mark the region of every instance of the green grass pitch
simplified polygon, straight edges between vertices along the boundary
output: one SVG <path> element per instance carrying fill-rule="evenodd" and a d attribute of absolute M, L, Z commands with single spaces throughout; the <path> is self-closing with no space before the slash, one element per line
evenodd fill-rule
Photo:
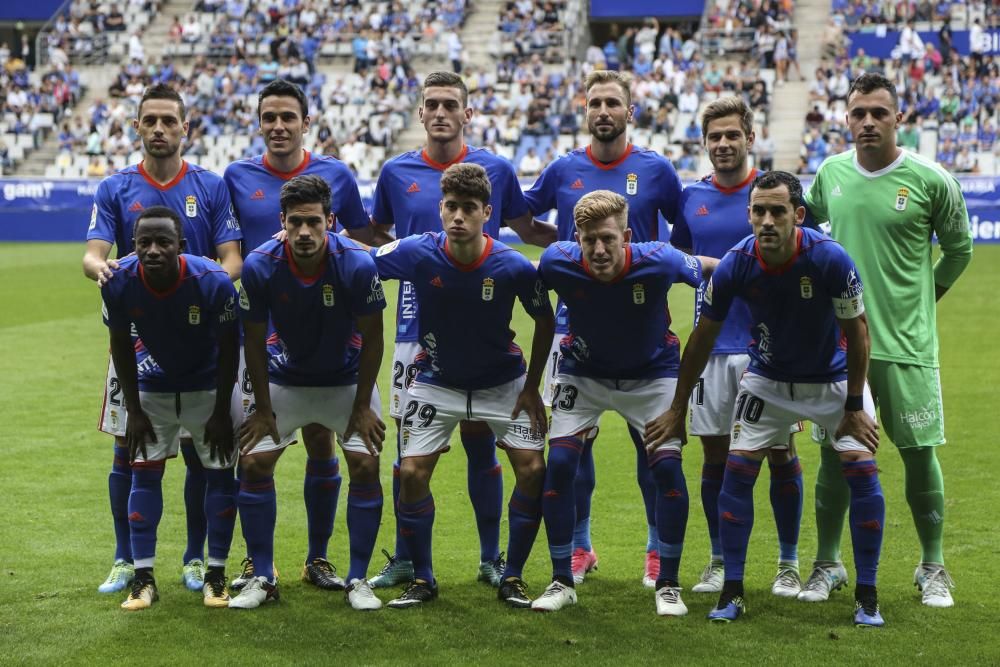
<path fill-rule="evenodd" d="M 887 441 L 879 459 L 889 512 L 880 573 L 880 599 L 888 624 L 882 631 L 856 630 L 851 626 L 852 593 L 840 590 L 825 605 L 775 599 L 769 593 L 777 549 L 764 472 L 757 489 L 757 521 L 747 569 L 748 616 L 737 624 L 718 628 L 704 619 L 715 597 L 684 593 L 691 614 L 681 620 L 656 617 L 652 593 L 640 585 L 645 541 L 644 517 L 634 477 L 635 457 L 621 419 L 606 415 L 597 448 L 598 479 L 592 525 L 601 568 L 579 587 L 580 605 L 549 616 L 505 609 L 492 590 L 475 582 L 479 548 L 465 486 L 465 461 L 460 446 L 443 458 L 433 485 L 437 503 L 435 562 L 442 597 L 423 610 L 352 612 L 340 594 L 322 593 L 297 580 L 306 545 L 302 492 L 304 448 L 291 447 L 278 468 L 279 509 L 276 555 L 282 578 L 282 602 L 248 613 L 208 609 L 178 581 L 184 540 L 181 462 L 168 464 L 157 571 L 161 600 L 153 609 L 132 615 L 119 610 L 122 595 L 102 596 L 95 592 L 111 564 L 113 542 L 106 483 L 111 461 L 111 439 L 95 430 L 107 357 L 107 335 L 99 317 L 99 291 L 80 272 L 81 244 L 4 244 L 0 246 L 0 396 L 3 511 L 0 532 L 0 663 L 197 663 L 494 664 L 594 662 L 628 664 L 766 663 L 795 664 L 1000 664 L 1000 637 L 997 633 L 1000 535 L 992 518 L 1000 508 L 1000 453 L 996 442 L 1000 273 L 1000 247 L 979 246 L 970 269 L 941 303 L 939 322 L 949 445 L 940 450 L 948 488 L 946 547 L 948 565 L 957 582 L 956 608 L 945 610 L 924 609 L 910 580 L 920 552 L 903 494 L 900 459 Z M 685 468 L 692 500 L 681 583 L 690 588 L 705 563 L 709 547 L 699 498 L 700 448 L 696 442 L 686 449 Z M 800 549 L 803 570 L 808 568 L 815 545 L 812 509 L 817 452 L 806 436 L 797 439 L 806 477 L 806 501 Z M 526 577 L 535 595 L 547 584 L 550 571 L 543 529 L 527 567 Z M 676 330 L 684 341 L 690 329 L 691 290 L 678 286 L 671 295 Z M 342 500 L 331 548 L 333 562 L 347 569 L 347 543 Z M 392 549 L 393 515 L 387 501 L 378 546 Z M 382 462 L 382 484 L 389 498 L 392 444 Z M 530 340 L 526 317 L 518 308 L 518 341 L 526 348 Z M 392 325 L 387 325 L 386 355 L 380 384 L 387 387 Z M 244 551 L 238 529 L 229 568 L 235 570 Z M 503 455 L 506 494 L 514 482 Z M 376 556 L 370 574 L 382 565 Z M 850 562 L 849 537 L 843 547 Z"/>

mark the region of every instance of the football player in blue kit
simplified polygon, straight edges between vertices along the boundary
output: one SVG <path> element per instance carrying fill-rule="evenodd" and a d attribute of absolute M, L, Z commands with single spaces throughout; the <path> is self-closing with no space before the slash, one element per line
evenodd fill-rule
<path fill-rule="evenodd" d="M 266 148 L 264 154 L 231 163 L 225 170 L 224 179 L 232 197 L 234 211 L 243 232 L 243 252 L 244 258 L 281 230 L 280 192 L 283 185 L 295 176 L 311 174 L 324 178 L 335 195 L 331 203 L 336 225 L 346 230 L 349 236 L 371 243 L 372 227 L 363 205 L 354 176 L 346 165 L 334 157 L 313 154 L 303 148 L 304 137 L 310 126 L 307 98 L 299 87 L 279 78 L 266 85 L 258 95 L 258 120 Z M 333 522 L 339 497 L 341 477 L 325 474 L 338 465 L 335 446 L 325 429 L 319 432 L 307 427 L 302 434 L 307 455 L 304 490 L 309 542 L 302 574 L 302 580 L 325 590 L 343 590 L 345 583 L 327 557 L 327 547 L 333 531 Z M 255 575 L 252 558 L 244 558 L 242 574 L 231 583 L 232 590 L 239 590 Z M 252 385 L 244 367 L 240 384 L 245 404 L 253 403 Z"/>
<path fill-rule="evenodd" d="M 250 610 L 279 597 L 273 566 L 274 531 L 277 511 L 274 468 L 297 428 L 311 431 L 317 441 L 329 442 L 338 433 L 350 476 L 346 513 L 351 555 L 345 597 L 353 609 L 370 610 L 382 607 L 365 579 L 384 505 L 377 461 L 386 429 L 379 416 L 381 407 L 375 384 L 382 357 L 382 313 L 386 300 L 371 257 L 353 242 L 333 232 L 332 193 L 324 179 L 313 174 L 291 178 L 281 189 L 281 220 L 286 239 L 268 241 L 250 253 L 244 266 L 240 297 L 245 333 L 245 360 L 253 388 L 254 408 L 240 429 L 241 469 L 238 503 L 243 530 L 255 574 L 228 606 Z M 339 487 L 340 479 L 338 459 L 309 460 L 307 474 Z M 335 505 L 324 505 L 328 516 L 320 517 L 322 525 L 333 525 Z"/>
<path fill-rule="evenodd" d="M 553 570 L 553 581 L 531 606 L 537 611 L 556 611 L 577 601 L 572 565 L 576 519 L 576 477 L 586 438 L 606 410 L 615 411 L 640 433 L 649 419 L 661 413 L 673 397 L 679 361 L 679 341 L 671 330 L 666 293 L 675 282 L 697 287 L 702 279 L 702 262 L 661 242 L 631 243 L 632 231 L 627 225 L 629 204 L 623 195 L 599 189 L 582 197 L 573 209 L 578 242 L 558 242 L 543 252 L 538 271 L 549 288 L 554 290 L 567 306 L 569 331 L 562 341 L 552 408 L 543 508 Z M 657 567 L 655 602 L 658 615 L 682 616 L 688 612 L 680 596 L 679 569 L 689 502 L 681 461 L 681 442 L 675 440 L 662 443 L 645 457 L 654 482 Z"/>
<path fill-rule="evenodd" d="M 750 364 L 742 377 L 733 415 L 730 449 L 719 500 L 720 532 L 726 577 L 717 605 L 709 614 L 710 620 L 730 623 L 745 613 L 743 581 L 747 548 L 754 518 L 753 488 L 767 449 L 784 439 L 793 423 L 806 418 L 835 434 L 834 447 L 840 456 L 842 471 L 851 491 L 850 524 L 857 575 L 854 624 L 876 628 L 884 624 L 877 602 L 876 577 L 885 519 L 885 506 L 874 455 L 880 442 L 873 401 L 866 381 L 870 343 L 862 296 L 863 288 L 854 263 L 840 245 L 819 232 L 801 227 L 805 214 L 801 185 L 796 177 L 784 172 L 768 172 L 754 180 L 750 196 L 749 217 L 754 233 L 726 254 L 705 288 L 699 321 L 685 348 L 677 389 L 669 409 L 646 426 L 646 440 L 651 451 L 665 442 L 685 439 L 685 420 L 689 398 L 705 366 L 735 298 L 741 297 L 750 309 L 754 338 L 749 350 Z"/>
<path fill-rule="evenodd" d="M 181 213 L 187 253 L 219 260 L 233 281 L 239 278 L 242 262 L 239 248 L 242 235 L 232 212 L 228 193 L 220 176 L 180 158 L 181 145 L 187 132 L 185 106 L 179 94 L 167 85 L 150 86 L 143 94 L 133 126 L 142 141 L 144 156 L 142 161 L 105 178 L 98 186 L 89 227 L 83 265 L 84 274 L 102 286 L 111 276 L 119 260 L 133 252 L 133 226 L 144 208 L 160 204 Z M 123 437 L 127 414 L 114 364 L 109 362 L 99 429 L 115 437 L 114 463 L 108 481 L 110 501 L 116 540 L 115 560 L 109 575 L 97 590 L 106 593 L 124 590 L 134 575 L 128 528 L 127 507 L 131 476 Z M 187 545 L 183 558 L 183 581 L 190 590 L 201 591 L 203 586 L 206 519 L 201 509 L 205 491 L 205 473 L 190 439 L 182 432 L 181 450 L 186 466 L 184 494 L 187 520 Z M 137 353 L 143 359 L 147 354 L 140 340 L 134 339 Z M 117 259 L 109 259 L 113 245 L 117 248 Z"/>
<path fill-rule="evenodd" d="M 507 556 L 497 596 L 511 607 L 530 606 L 522 571 L 540 526 L 546 414 L 538 389 L 555 321 L 547 293 L 529 259 L 483 232 L 491 213 L 491 182 L 483 166 L 468 163 L 449 166 L 441 178 L 439 211 L 444 231 L 410 236 L 373 251 L 380 277 L 410 281 L 420 305 L 416 324 L 421 350 L 416 357 L 417 373 L 402 410 L 400 492 L 397 513 L 401 533 L 413 564 L 413 579 L 400 597 L 388 603 L 391 608 L 411 608 L 435 599 L 438 589 L 432 566 L 432 535 L 436 507 L 429 482 L 440 455 L 449 449 L 450 435 L 463 420 L 483 421 L 507 453 L 517 480 L 508 505 L 509 533 Z M 535 323 L 530 363 L 526 373 L 524 357 L 509 326 L 515 300 L 519 300 Z"/>
<path fill-rule="evenodd" d="M 472 118 L 473 110 L 468 104 L 468 91 L 461 77 L 451 72 L 436 71 L 429 74 L 423 82 L 419 115 L 426 132 L 426 145 L 421 149 L 407 152 L 390 159 L 382 166 L 374 194 L 372 216 L 376 246 L 392 240 L 390 233 L 394 226 L 396 238 L 441 230 L 439 207 L 441 198 L 440 181 L 443 172 L 452 164 L 478 164 L 485 169 L 491 184 L 490 212 L 483 231 L 498 240 L 501 223 L 510 226 L 524 242 L 544 247 L 556 239 L 555 226 L 532 219 L 511 162 L 487 150 L 466 145 L 462 132 Z M 494 434 L 487 425 L 464 419 L 459 430 L 468 461 L 468 491 L 475 515 L 480 541 L 479 579 L 499 587 L 504 567 L 499 548 L 503 492 L 502 472 L 496 455 Z M 402 411 L 408 402 L 406 393 L 417 371 L 415 359 L 420 349 L 416 320 L 418 307 L 413 284 L 400 280 L 390 406 L 390 414 L 397 422 L 397 433 Z M 396 548 L 381 572 L 371 579 L 374 587 L 392 586 L 410 581 L 413 576 L 412 564 L 400 535 L 397 515 Z M 394 471 L 393 497 L 398 498 L 398 459 Z"/>
<path fill-rule="evenodd" d="M 228 602 L 224 571 L 235 523 L 235 488 L 233 470 L 235 455 L 233 391 L 238 365 L 238 333 L 236 293 L 227 273 L 214 261 L 182 252 L 186 246 L 181 216 L 167 207 L 149 206 L 133 224 L 135 254 L 122 258 L 101 289 L 112 352 L 128 415 L 124 433 L 132 472 L 127 511 L 135 573 L 129 595 L 121 607 L 132 612 L 150 607 L 159 598 L 153 573 L 158 526 L 163 510 L 162 480 L 167 459 L 177 456 L 182 428 L 189 433 L 207 481 L 200 508 L 207 521 L 208 567 L 203 586 L 204 605 L 223 608 Z M 133 343 L 133 328 L 150 354 L 138 360 Z"/>
<path fill-rule="evenodd" d="M 628 224 L 634 242 L 659 241 L 659 216 L 672 222 L 676 217 L 681 194 L 681 181 L 669 160 L 651 150 L 633 145 L 628 139 L 627 128 L 634 110 L 630 93 L 631 77 L 625 73 L 601 70 L 590 72 L 584 82 L 587 98 L 587 122 L 591 137 L 590 145 L 575 150 L 548 165 L 525 196 L 531 211 L 537 215 L 553 209 L 557 211 L 558 240 L 575 242 L 574 206 L 585 193 L 601 189 L 618 193 L 628 200 Z M 596 481 L 592 446 L 598 429 L 595 424 L 594 432 L 586 437 L 577 476 L 577 524 L 574 534 L 573 570 L 575 583 L 581 583 L 587 572 L 597 568 L 598 558 L 591 541 L 590 524 L 591 501 Z M 648 467 L 640 433 L 630 427 L 629 432 L 635 446 L 637 479 L 646 509 L 647 529 L 643 584 L 651 588 L 657 580 L 659 563 L 655 522 L 655 485 Z M 561 338 L 567 334 L 567 316 L 564 302 L 557 308 L 557 328 L 550 351 L 543 394 L 548 404 L 557 370 Z"/>
<path fill-rule="evenodd" d="M 713 173 L 686 187 L 682 194 L 680 208 L 671 233 L 671 244 L 686 252 L 720 258 L 752 232 L 746 213 L 751 183 L 759 172 L 749 164 L 748 154 L 754 140 L 753 112 L 740 96 L 720 97 L 706 106 L 702 116 L 702 134 L 705 147 L 714 169 Z M 711 559 L 691 591 L 698 593 L 719 593 L 723 583 L 723 566 L 719 527 L 718 499 L 728 454 L 731 419 L 740 379 L 749 362 L 747 348 L 751 341 L 750 315 L 746 304 L 737 297 L 729 311 L 705 371 L 693 393 L 691 404 L 691 434 L 700 436 L 704 455 L 701 479 L 701 496 L 711 544 Z M 782 597 L 795 597 L 801 589 L 797 549 L 802 510 L 803 486 L 801 467 L 790 438 L 787 444 L 777 444 L 767 450 L 771 473 L 770 498 L 777 528 L 779 547 L 778 571 L 772 586 L 772 593 Z M 704 287 L 704 283 L 695 295 L 696 317 Z"/>

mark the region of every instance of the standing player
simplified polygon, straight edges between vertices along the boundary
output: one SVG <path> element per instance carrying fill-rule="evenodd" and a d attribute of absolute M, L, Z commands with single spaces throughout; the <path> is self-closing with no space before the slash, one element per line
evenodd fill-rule
<path fill-rule="evenodd" d="M 554 580 L 531 607 L 538 611 L 555 611 L 576 602 L 572 563 L 576 506 L 575 481 L 585 439 L 607 409 L 616 411 L 637 431 L 665 408 L 674 392 L 679 356 L 679 340 L 669 329 L 667 293 L 673 283 L 683 282 L 697 288 L 702 278 L 701 262 L 661 242 L 631 244 L 632 230 L 627 227 L 629 205 L 623 195 L 600 189 L 582 197 L 573 209 L 578 243 L 561 242 L 549 247 L 541 257 L 539 272 L 546 284 L 553 288 L 568 308 L 569 334 L 563 338 L 555 388 L 552 399 L 552 419 L 543 506 Z M 647 456 L 655 486 L 655 521 L 658 561 L 655 600 L 658 615 L 682 616 L 688 612 L 680 596 L 679 567 L 690 501 L 681 464 L 681 442 L 667 442 Z"/>
<path fill-rule="evenodd" d="M 463 131 L 472 118 L 473 110 L 468 104 L 468 91 L 461 77 L 453 73 L 437 71 L 428 75 L 424 81 L 419 115 L 427 133 L 424 149 L 404 153 L 386 162 L 382 167 L 375 191 L 372 215 L 377 245 L 391 240 L 390 231 L 394 226 L 396 238 L 441 230 L 439 211 L 441 174 L 451 164 L 468 163 L 481 165 L 486 171 L 492 187 L 490 214 L 484 228 L 485 234 L 498 239 L 501 222 L 512 228 L 525 242 L 545 247 L 555 239 L 555 227 L 532 219 L 511 162 L 483 149 L 464 144 Z M 461 439 L 468 458 L 468 490 L 475 514 L 480 541 L 479 579 L 498 587 L 504 566 L 499 556 L 499 541 L 503 491 L 502 472 L 496 456 L 494 434 L 487 424 L 464 419 L 460 426 Z M 415 358 L 419 350 L 416 319 L 418 312 L 414 286 L 408 282 L 400 281 L 390 412 L 398 423 L 407 402 L 406 392 L 416 373 Z M 405 545 L 399 534 L 399 519 L 397 514 L 396 552 L 371 583 L 374 587 L 386 587 L 410 581 L 414 572 Z M 394 500 L 398 497 L 398 460 L 394 470 Z"/>
<path fill-rule="evenodd" d="M 409 281 L 421 306 L 417 323 L 421 352 L 416 356 L 417 374 L 403 405 L 398 523 L 413 564 L 413 579 L 400 597 L 388 603 L 391 608 L 410 608 L 437 598 L 437 586 L 432 567 L 432 535 L 435 507 L 429 484 L 440 454 L 449 449 L 449 441 L 455 426 L 466 419 L 484 422 L 507 452 L 517 480 L 508 505 L 509 531 L 508 560 L 502 573 L 497 597 L 512 607 L 530 606 L 521 573 L 536 537 L 541 518 L 541 497 L 544 468 L 545 411 L 538 389 L 555 321 L 548 295 L 531 263 L 522 255 L 483 232 L 491 213 L 491 183 L 486 170 L 478 164 L 455 164 L 441 176 L 439 212 L 445 233 L 426 233 L 401 239 L 374 252 L 380 276 Z M 519 300 L 535 323 L 530 366 L 526 373 L 522 351 L 514 342 L 510 323 L 515 300 Z"/>
<path fill-rule="evenodd" d="M 836 434 L 835 450 L 850 491 L 851 531 L 858 576 L 854 623 L 863 626 L 883 626 L 877 602 L 876 577 L 886 509 L 873 454 L 878 446 L 878 428 L 874 418 L 874 406 L 865 380 L 870 344 L 862 299 L 862 284 L 852 261 L 843 248 L 818 231 L 800 228 L 805 216 L 800 182 L 787 172 L 768 172 L 752 182 L 749 215 L 754 234 L 729 251 L 714 271 L 703 296 L 699 321 L 685 348 L 676 392 L 669 410 L 646 426 L 646 438 L 650 448 L 675 438 L 683 438 L 687 405 L 735 298 L 740 296 L 749 308 L 755 338 L 749 349 L 750 363 L 741 380 L 733 416 L 731 444 L 719 501 L 720 533 L 725 564 L 725 580 L 717 606 L 708 614 L 711 621 L 730 622 L 744 614 L 743 576 L 747 547 L 754 520 L 753 489 L 767 448 L 784 438 L 796 420 L 811 419 Z"/>
<path fill-rule="evenodd" d="M 740 96 L 718 98 L 705 107 L 702 118 L 702 135 L 714 172 L 684 189 L 677 218 L 671 233 L 671 244 L 685 252 L 719 258 L 753 232 L 746 218 L 750 187 L 758 172 L 751 167 L 747 158 L 754 141 L 753 112 Z M 751 341 L 750 313 L 744 301 L 736 299 L 727 316 L 703 376 L 699 379 L 691 404 L 691 434 L 700 436 L 704 453 L 701 482 L 701 496 L 712 548 L 711 558 L 698 583 L 691 589 L 695 592 L 720 592 L 723 584 L 723 567 L 719 528 L 718 500 L 730 444 L 729 435 L 732 413 L 740 378 L 748 363 L 747 349 Z M 770 499 L 776 522 L 780 549 L 778 569 L 772 588 L 774 595 L 795 597 L 801 588 L 798 564 L 797 546 L 802 507 L 802 467 L 788 444 L 767 448 L 771 472 Z M 696 295 L 696 311 L 701 299 L 704 284 Z"/>
<path fill-rule="evenodd" d="M 926 606 L 952 607 L 952 581 L 945 569 L 943 556 L 944 500 L 943 476 L 934 449 L 945 442 L 936 327 L 936 303 L 950 288 L 971 260 L 973 245 L 966 206 L 958 182 L 938 165 L 896 146 L 896 133 L 901 120 L 895 86 L 879 74 L 865 74 L 854 81 L 848 94 L 847 121 L 856 149 L 827 159 L 820 168 L 805 200 L 817 222 L 829 222 L 832 236 L 852 255 L 869 286 L 865 302 L 873 334 L 869 379 L 887 434 L 897 447 L 904 463 L 906 494 L 923 553 L 914 578 Z M 846 505 L 846 488 L 835 472 L 836 462 L 828 447 L 824 447 L 816 489 L 818 548 L 814 570 L 799 599 L 819 602 L 846 582 L 846 573 L 840 560 L 839 547 Z M 936 235 L 942 255 L 937 262 L 931 262 L 931 238 Z"/>
<path fill-rule="evenodd" d="M 106 178 L 98 186 L 88 233 L 83 265 L 85 275 L 103 286 L 119 263 L 109 258 L 112 246 L 116 246 L 118 259 L 133 252 L 133 227 L 137 218 L 145 208 L 159 204 L 181 213 L 187 250 L 192 254 L 220 259 L 223 268 L 234 281 L 239 277 L 242 263 L 239 248 L 241 236 L 239 225 L 232 216 L 229 196 L 222 179 L 215 174 L 181 159 L 180 149 L 188 128 L 183 101 L 178 93 L 166 85 L 157 84 L 148 88 L 142 96 L 133 125 L 143 144 L 144 160 Z M 127 414 L 114 364 L 110 362 L 106 380 L 105 397 L 99 429 L 115 437 L 114 463 L 109 478 L 109 493 L 116 538 L 115 562 L 108 577 L 98 590 L 107 593 L 123 590 L 133 576 L 132 556 L 129 545 L 127 501 L 132 482 L 124 440 Z M 206 520 L 201 508 L 205 492 L 205 473 L 190 439 L 184 434 L 181 450 L 187 469 L 184 492 L 188 535 L 184 557 L 183 580 L 189 589 L 201 591 L 203 582 Z M 136 338 L 136 351 L 141 360 L 147 353 Z"/>
<path fill-rule="evenodd" d="M 635 146 L 629 142 L 626 130 L 633 117 L 630 88 L 631 79 L 628 74 L 602 70 L 592 72 L 586 77 L 587 122 L 592 141 L 587 147 L 575 150 L 548 165 L 525 196 L 532 212 L 537 215 L 556 209 L 559 241 L 574 241 L 576 232 L 573 214 L 574 206 L 584 194 L 599 189 L 618 193 L 628 200 L 628 224 L 635 242 L 657 241 L 660 213 L 669 221 L 676 219 L 681 193 L 681 182 L 669 160 L 650 150 Z M 590 531 L 590 508 L 595 482 L 593 446 L 597 424 L 593 435 L 585 438 L 577 479 L 577 525 L 574 536 L 573 574 L 576 582 L 582 582 L 586 572 L 597 568 L 597 556 L 592 547 Z M 630 427 L 629 432 L 637 451 L 637 478 L 644 501 L 648 528 L 643 584 L 652 588 L 658 576 L 657 534 L 655 523 L 655 487 L 639 432 Z M 561 306 L 557 313 L 557 332 L 551 347 L 545 397 L 549 398 L 551 384 L 556 372 L 560 341 L 567 333 L 565 308 Z"/>
<path fill-rule="evenodd" d="M 141 213 L 133 225 L 135 254 L 121 260 L 101 289 L 113 357 L 128 414 L 125 436 L 133 472 L 127 508 L 135 570 L 131 591 L 121 608 L 132 612 L 150 607 L 158 597 L 153 571 L 158 526 L 163 509 L 162 480 L 166 459 L 177 456 L 181 428 L 188 430 L 207 479 L 199 510 L 207 517 L 208 569 L 203 587 L 204 605 L 223 608 L 228 602 L 224 570 L 235 524 L 234 433 L 231 409 L 238 362 L 238 331 L 235 290 L 225 271 L 211 260 L 181 252 L 186 248 L 181 216 L 167 207 L 150 206 Z M 132 332 L 137 332 L 150 354 L 139 363 L 134 348 Z"/>
<path fill-rule="evenodd" d="M 276 517 L 275 466 L 291 434 L 299 427 L 310 434 L 312 442 L 329 442 L 338 432 L 350 475 L 347 516 L 351 558 L 345 597 L 354 609 L 380 609 L 381 603 L 367 584 L 366 575 L 378 530 L 383 505 L 377 458 L 384 436 L 384 425 L 379 418 L 380 402 L 374 387 L 383 351 L 382 330 L 383 291 L 372 261 L 360 247 L 332 232 L 331 190 L 323 178 L 313 174 L 291 178 L 280 190 L 281 221 L 287 240 L 270 240 L 250 253 L 244 267 L 240 299 L 245 331 L 245 358 L 254 394 L 254 409 L 240 429 L 241 459 L 240 516 L 255 574 L 229 604 L 234 608 L 254 608 L 279 596 L 273 569 L 273 546 Z M 340 481 L 337 459 L 316 460 L 311 452 L 306 475 Z M 325 551 L 330 532 L 322 542 L 310 546 Z M 334 508 L 329 509 L 328 523 L 332 526 Z M 269 323 L 274 327 L 274 337 L 268 338 Z"/>
<path fill-rule="evenodd" d="M 331 207 L 336 219 L 351 237 L 371 243 L 371 227 L 353 175 L 345 164 L 333 157 L 312 154 L 303 148 L 304 137 L 309 131 L 310 121 L 306 97 L 299 87 L 279 78 L 265 86 L 258 95 L 258 119 L 266 150 L 264 154 L 232 163 L 227 167 L 224 176 L 244 238 L 243 256 L 267 242 L 281 229 L 280 191 L 283 185 L 297 175 L 315 175 L 324 179 L 335 194 Z M 335 447 L 325 430 L 304 429 L 303 440 L 308 455 L 304 486 L 309 544 L 302 575 L 304 581 L 327 590 L 343 590 L 344 582 L 326 557 L 341 486 Z M 253 562 L 248 557 L 244 564 L 244 572 L 231 585 L 237 591 L 254 576 Z M 241 385 L 245 400 L 252 401 L 252 388 L 245 370 Z"/>

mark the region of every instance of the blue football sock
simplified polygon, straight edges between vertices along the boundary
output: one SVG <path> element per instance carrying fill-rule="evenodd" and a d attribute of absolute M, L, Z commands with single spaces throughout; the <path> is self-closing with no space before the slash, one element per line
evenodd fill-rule
<path fill-rule="evenodd" d="M 326 558 L 328 544 L 332 535 L 341 484 L 338 459 L 334 457 L 330 459 L 307 459 L 304 483 L 304 498 L 307 518 L 308 534 L 308 554 L 305 562 L 310 563 L 317 558 Z"/>
<path fill-rule="evenodd" d="M 748 544 L 754 521 L 753 488 L 761 467 L 761 461 L 756 461 L 730 453 L 727 460 L 722 489 L 719 496 L 720 530 L 724 561 L 725 581 L 742 581 L 744 577 L 744 568 Z"/>
<path fill-rule="evenodd" d="M 797 456 L 786 463 L 778 465 L 770 465 L 770 500 L 775 520 L 779 544 L 779 560 L 787 562 L 798 561 L 797 549 L 803 505 L 803 479 L 801 466 Z"/>
<path fill-rule="evenodd" d="M 503 574 L 503 578 L 514 577 L 522 578 L 523 569 L 535 541 L 542 517 L 540 496 L 533 498 L 523 494 L 515 487 L 509 500 L 508 509 L 509 533 L 506 568 Z"/>
<path fill-rule="evenodd" d="M 568 578 L 572 581 L 572 558 L 576 503 L 575 496 L 575 480 L 584 444 L 580 439 L 571 436 L 550 439 L 545 482 L 543 491 L 542 508 L 553 567 L 553 576 Z"/>
<path fill-rule="evenodd" d="M 401 529 L 398 511 L 398 507 L 400 488 L 400 459 L 398 458 L 393 464 L 392 477 L 392 489 L 393 511 L 396 521 L 395 544 L 395 555 L 399 560 L 406 561 L 411 560 L 406 541 L 402 538 Z M 397 433 L 397 442 L 399 437 Z"/>
<path fill-rule="evenodd" d="M 128 517 L 131 540 L 131 548 L 136 567 L 153 568 L 157 539 L 157 528 L 161 518 L 163 509 L 162 482 L 165 466 L 165 461 L 150 461 L 133 465 L 132 486 L 128 502 Z"/>
<path fill-rule="evenodd" d="M 373 553 L 382 515 L 383 503 L 383 495 L 381 483 L 377 481 L 371 484 L 349 483 L 347 501 L 347 528 L 349 537 L 350 563 L 347 579 L 348 584 L 355 579 L 364 579 Z"/>
<path fill-rule="evenodd" d="M 187 542 L 183 558 L 184 564 L 195 559 L 204 561 L 204 550 L 208 529 L 208 525 L 205 506 L 206 500 L 206 478 L 205 469 L 192 442 L 184 438 L 180 447 L 186 469 L 184 487 L 184 500 L 186 516 Z"/>
<path fill-rule="evenodd" d="M 461 440 L 468 458 L 467 473 L 468 491 L 475 515 L 480 541 L 481 561 L 496 560 L 499 556 L 500 528 L 503 498 L 503 481 L 502 470 L 496 455 L 496 442 L 492 433 L 480 434 L 461 433 Z"/>
<path fill-rule="evenodd" d="M 849 517 L 855 562 L 857 573 L 856 584 L 876 586 L 877 572 L 883 535 L 883 528 L 885 521 L 885 502 L 880 483 L 876 464 L 874 460 L 866 461 L 842 462 L 842 469 L 851 493 Z"/>
<path fill-rule="evenodd" d="M 648 530 L 648 536 L 646 548 L 647 552 L 655 550 L 658 542 L 655 540 L 656 530 L 657 487 L 646 451 L 642 435 L 629 424 L 628 428 L 629 434 L 636 449 L 636 469 L 637 481 L 643 500 Z"/>
<path fill-rule="evenodd" d="M 672 450 L 662 450 L 652 455 L 653 466 L 651 472 L 656 485 L 657 494 L 656 507 L 657 548 L 660 564 L 658 582 L 679 582 L 679 568 L 689 510 L 689 496 L 683 471 L 680 453 Z"/>
<path fill-rule="evenodd" d="M 706 463 L 702 465 L 701 490 L 701 495 L 704 513 L 706 518 L 711 546 L 711 555 L 713 559 L 721 559 L 722 555 L 721 541 L 719 535 L 719 520 L 718 499 L 721 491 L 725 469 L 725 464 L 710 464 Z"/>
<path fill-rule="evenodd" d="M 594 443 L 596 438 L 588 438 L 583 441 L 583 447 L 575 479 L 576 517 L 573 539 L 574 549 L 582 549 L 589 552 L 593 548 L 591 539 L 590 522 L 592 498 L 596 484 L 596 477 L 593 450 Z"/>
<path fill-rule="evenodd" d="M 128 502 L 132 484 L 132 470 L 129 464 L 129 448 L 114 446 L 113 466 L 108 478 L 109 498 L 115 536 L 115 560 L 132 561 L 132 555 L 130 538 Z"/>
<path fill-rule="evenodd" d="M 414 568 L 414 578 L 434 584 L 432 556 L 432 536 L 435 513 L 435 506 L 432 493 L 415 503 L 398 502 L 398 512 L 401 534 L 406 543 Z"/>
<path fill-rule="evenodd" d="M 236 499 L 237 489 L 232 467 L 225 469 L 205 469 L 206 490 L 204 509 L 207 520 L 208 558 L 213 563 L 220 562 L 224 565 L 229 553 L 234 531 L 237 513 L 236 508 Z"/>
<path fill-rule="evenodd" d="M 238 497 L 238 510 L 246 542 L 248 556 L 253 560 L 255 575 L 265 577 L 269 582 L 274 580 L 273 557 L 274 532 L 277 512 L 276 497 L 273 475 L 256 481 L 241 479 Z"/>

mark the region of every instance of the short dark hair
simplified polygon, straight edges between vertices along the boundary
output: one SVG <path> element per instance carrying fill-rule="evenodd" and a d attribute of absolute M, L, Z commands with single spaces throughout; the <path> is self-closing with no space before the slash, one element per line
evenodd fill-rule
<path fill-rule="evenodd" d="M 143 104 L 148 100 L 158 99 L 163 100 L 169 100 L 177 103 L 179 108 L 180 118 L 182 122 L 186 119 L 186 110 L 184 102 L 180 94 L 173 88 L 169 85 L 164 83 L 158 83 L 146 88 L 140 100 L 137 111 L 137 118 L 141 119 Z"/>
<path fill-rule="evenodd" d="M 787 187 L 793 208 L 797 208 L 804 205 L 803 191 L 801 183 L 797 177 L 789 172 L 779 171 L 770 171 L 757 176 L 751 184 L 750 193 L 751 199 L 754 189 L 774 189 L 784 185 Z"/>
<path fill-rule="evenodd" d="M 174 223 L 174 227 L 179 241 L 185 238 L 183 229 L 182 218 L 175 210 L 165 206 L 157 205 L 143 209 L 135 221 L 133 228 L 133 239 L 136 235 L 141 221 L 151 218 L 164 218 L 169 219 Z"/>
<path fill-rule="evenodd" d="M 873 72 L 860 75 L 852 82 L 847 95 L 848 103 L 853 93 L 868 94 L 880 89 L 888 91 L 892 99 L 894 108 L 898 109 L 898 94 L 894 84 L 887 78 L 881 74 Z"/>
<path fill-rule="evenodd" d="M 440 186 L 443 196 L 450 194 L 475 198 L 487 206 L 490 201 L 492 188 L 486 171 L 482 166 L 472 163 L 459 163 L 448 167 L 444 172 L 440 180 Z"/>
<path fill-rule="evenodd" d="M 422 96 L 427 88 L 438 87 L 457 88 L 461 93 L 463 107 L 467 106 L 468 102 L 468 89 L 460 75 L 447 71 L 434 71 L 427 75 L 423 83 L 421 90 Z"/>
<path fill-rule="evenodd" d="M 303 118 L 308 117 L 308 104 L 306 96 L 300 87 L 295 84 L 283 79 L 275 79 L 266 85 L 260 92 L 258 96 L 257 114 L 259 119 L 261 115 L 262 104 L 265 98 L 273 96 L 293 97 L 298 100 Z"/>
<path fill-rule="evenodd" d="M 323 209 L 324 215 L 329 215 L 332 209 L 332 194 L 329 184 L 321 177 L 307 174 L 294 177 L 283 185 L 280 192 L 280 199 L 281 213 L 286 214 L 289 207 L 305 204 L 320 203 Z"/>

